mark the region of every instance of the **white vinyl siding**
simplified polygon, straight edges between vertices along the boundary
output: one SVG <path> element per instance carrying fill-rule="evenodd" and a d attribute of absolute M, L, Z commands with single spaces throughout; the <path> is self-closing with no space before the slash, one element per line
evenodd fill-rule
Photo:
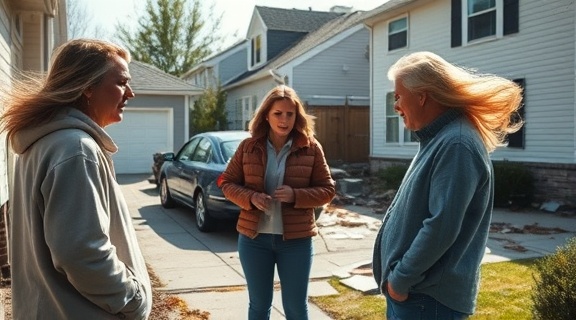
<path fill-rule="evenodd" d="M 410 52 L 421 51 L 431 51 L 456 64 L 473 68 L 485 73 L 493 73 L 511 79 L 525 79 L 526 92 L 525 101 L 525 149 L 511 148 L 499 148 L 491 157 L 496 160 L 501 160 L 555 163 L 576 163 L 575 96 L 575 5 L 573 1 L 554 1 L 546 3 L 546 10 L 542 10 L 541 0 L 521 0 L 519 13 L 520 29 L 518 33 L 491 41 L 483 41 L 456 48 L 450 48 L 450 12 L 451 0 L 442 0 L 426 3 L 410 10 Z M 391 81 L 387 79 L 387 71 L 393 62 L 408 52 L 387 52 L 387 19 L 374 25 L 373 36 L 374 45 L 373 52 L 374 59 L 372 73 L 373 96 L 371 127 L 372 142 L 371 151 L 372 156 L 383 157 L 411 158 L 416 152 L 416 147 L 409 145 L 402 147 L 386 145 L 385 131 L 382 127 L 386 125 L 386 93 L 394 90 Z"/>
<path fill-rule="evenodd" d="M 322 48 L 315 54 L 292 64 L 292 69 L 284 68 L 280 69 L 279 74 L 287 74 L 302 101 L 312 105 L 343 105 L 348 98 L 348 105 L 356 105 L 369 106 L 369 92 L 370 84 L 369 79 L 370 65 L 366 47 L 369 42 L 369 32 L 364 28 L 359 28 L 346 37 L 332 43 L 324 43 Z M 322 75 L 320 82 L 318 75 Z"/>

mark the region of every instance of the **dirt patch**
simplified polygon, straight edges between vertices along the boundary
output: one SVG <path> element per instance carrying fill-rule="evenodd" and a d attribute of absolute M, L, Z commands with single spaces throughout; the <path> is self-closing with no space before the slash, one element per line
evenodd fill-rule
<path fill-rule="evenodd" d="M 158 290 L 164 286 L 149 267 L 149 271 L 152 284 L 153 294 L 153 304 L 151 314 L 149 318 L 151 320 L 208 320 L 210 317 L 210 313 L 196 309 L 190 310 L 185 302 L 176 296 L 175 295 L 167 294 L 160 290 Z M 11 291 L 10 281 L 0 281 L 0 291 L 4 316 L 3 320 L 13 320 L 12 314 Z"/>

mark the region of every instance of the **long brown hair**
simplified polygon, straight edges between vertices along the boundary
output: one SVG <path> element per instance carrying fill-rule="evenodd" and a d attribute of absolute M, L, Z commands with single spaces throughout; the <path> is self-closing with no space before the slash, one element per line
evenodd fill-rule
<path fill-rule="evenodd" d="M 270 128 L 269 124 L 266 120 L 266 116 L 274 103 L 279 100 L 288 100 L 296 106 L 296 118 L 293 130 L 301 133 L 309 138 L 313 137 L 315 132 L 314 131 L 315 117 L 306 113 L 303 104 L 294 89 L 285 85 L 279 85 L 269 91 L 266 95 L 253 118 L 249 124 L 249 130 L 254 137 L 259 137 L 266 136 Z"/>
<path fill-rule="evenodd" d="M 55 50 L 49 70 L 46 75 L 20 72 L 12 79 L 12 86 L 8 88 L 1 88 L 0 100 L 4 106 L 4 110 L 0 118 L 2 125 L 1 130 L 6 131 L 10 139 L 16 131 L 35 126 L 49 121 L 64 107 L 68 106 L 81 109 L 86 103 L 82 93 L 90 87 L 99 83 L 107 72 L 113 65 L 113 58 L 118 56 L 130 63 L 131 58 L 129 52 L 118 45 L 105 41 L 93 39 L 75 39 L 64 44 Z"/>

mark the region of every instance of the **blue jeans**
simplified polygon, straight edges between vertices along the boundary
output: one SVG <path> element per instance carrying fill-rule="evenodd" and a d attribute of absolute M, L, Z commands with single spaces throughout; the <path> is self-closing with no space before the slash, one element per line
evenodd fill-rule
<path fill-rule="evenodd" d="M 270 318 L 273 295 L 275 265 L 277 269 L 280 281 L 283 307 L 287 319 L 302 320 L 308 320 L 308 285 L 312 262 L 313 251 L 312 238 L 284 240 L 282 235 L 266 234 L 259 234 L 254 240 L 241 234 L 238 240 L 238 248 L 240 260 L 247 282 L 250 303 L 249 304 L 248 320 L 262 320 Z"/>
<path fill-rule="evenodd" d="M 402 302 L 399 302 L 392 299 L 386 294 L 387 308 L 386 316 L 388 320 L 460 320 L 467 319 L 470 315 L 458 312 L 445 306 L 426 294 L 409 294 L 408 299 Z"/>

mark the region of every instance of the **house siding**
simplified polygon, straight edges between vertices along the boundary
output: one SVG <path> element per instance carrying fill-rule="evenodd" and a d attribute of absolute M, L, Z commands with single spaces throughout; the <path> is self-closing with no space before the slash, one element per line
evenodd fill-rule
<path fill-rule="evenodd" d="M 173 110 L 173 126 L 174 130 L 173 135 L 173 141 L 175 149 L 179 149 L 187 140 L 189 136 L 188 131 L 187 133 L 188 128 L 185 122 L 189 117 L 186 113 L 187 111 L 185 107 L 185 96 L 164 96 L 141 94 L 137 94 L 135 98 L 129 102 L 129 106 L 136 106 L 139 108 L 151 108 L 156 109 L 165 107 Z"/>
<path fill-rule="evenodd" d="M 432 51 L 459 65 L 476 69 L 483 73 L 492 73 L 511 79 L 525 79 L 525 104 L 524 149 L 499 148 L 491 155 L 494 161 L 506 160 L 521 163 L 529 167 L 536 177 L 539 189 L 536 194 L 551 198 L 576 199 L 576 188 L 568 187 L 576 169 L 575 95 L 575 6 L 574 1 L 567 0 L 546 2 L 546 10 L 542 10 L 541 0 L 524 0 L 520 2 L 519 13 L 520 28 L 518 33 L 496 39 L 480 41 L 455 48 L 450 47 L 450 0 L 443 0 L 423 4 L 409 10 L 409 35 L 408 48 L 391 52 L 387 51 L 387 21 L 407 12 L 397 12 L 373 26 L 373 54 L 375 58 L 372 71 L 373 96 L 372 115 L 372 136 L 371 155 L 373 159 L 410 159 L 417 151 L 417 144 L 399 145 L 385 143 L 385 94 L 393 90 L 393 84 L 387 79 L 386 70 L 401 56 L 410 52 L 423 51 Z M 374 163 L 375 169 L 381 165 Z"/>
<path fill-rule="evenodd" d="M 375 42 L 374 55 L 385 59 L 375 59 L 374 70 L 388 70 L 389 66 L 404 54 L 415 51 L 426 50 L 436 52 L 449 61 L 487 73 L 494 73 L 511 79 L 522 78 L 526 80 L 526 108 L 525 149 L 500 148 L 493 155 L 493 159 L 506 159 L 516 161 L 560 163 L 575 163 L 574 104 L 574 22 L 574 1 L 558 1 L 547 4 L 547 10 L 542 10 L 539 1 L 533 0 L 520 2 L 520 32 L 494 41 L 487 41 L 450 49 L 448 33 L 450 29 L 450 1 L 445 0 L 422 6 L 410 11 L 409 49 L 396 52 L 387 53 L 386 22 L 376 25 L 374 30 Z M 374 132 L 373 156 L 402 156 L 413 155 L 416 150 L 415 146 L 400 148 L 396 146 L 388 146 L 384 143 L 385 105 L 386 93 L 393 90 L 393 84 L 386 78 L 386 72 L 374 72 L 374 123 L 382 123 Z"/>
<path fill-rule="evenodd" d="M 12 56 L 10 48 L 11 44 L 11 34 L 10 29 L 11 21 L 3 0 L 0 4 L 0 82 L 4 85 L 10 83 L 11 65 L 11 56 Z M 6 133 L 4 132 L 0 134 L 0 205 L 4 205 L 8 200 L 9 195 L 8 182 L 8 169 L 7 158 L 8 154 L 7 145 Z M 0 221 L 4 222 L 1 218 Z M 0 108 L 4 108 L 1 105 Z"/>
<path fill-rule="evenodd" d="M 218 74 L 219 79 L 222 85 L 248 70 L 248 51 L 245 49 L 237 52 L 222 60 L 217 66 L 216 74 Z"/>
<path fill-rule="evenodd" d="M 293 79 L 288 81 L 294 84 L 294 88 L 298 93 L 301 99 L 311 105 L 344 105 L 346 98 L 351 96 L 358 98 L 353 101 L 349 99 L 348 103 L 358 105 L 368 105 L 369 87 L 369 61 L 366 54 L 366 49 L 369 39 L 369 30 L 362 28 L 353 34 L 323 50 L 314 56 L 293 67 L 292 75 Z M 323 95 L 325 98 L 318 97 Z M 358 99 L 364 97 L 367 99 Z"/>
<path fill-rule="evenodd" d="M 245 128 L 237 127 L 235 121 L 240 115 L 236 112 L 240 111 L 236 107 L 236 102 L 237 100 L 247 96 L 256 97 L 256 107 L 257 109 L 260 105 L 264 97 L 275 85 L 270 76 L 262 79 L 252 82 L 243 86 L 234 88 L 227 91 L 227 100 L 226 107 L 228 123 L 228 130 L 241 130 Z"/>

